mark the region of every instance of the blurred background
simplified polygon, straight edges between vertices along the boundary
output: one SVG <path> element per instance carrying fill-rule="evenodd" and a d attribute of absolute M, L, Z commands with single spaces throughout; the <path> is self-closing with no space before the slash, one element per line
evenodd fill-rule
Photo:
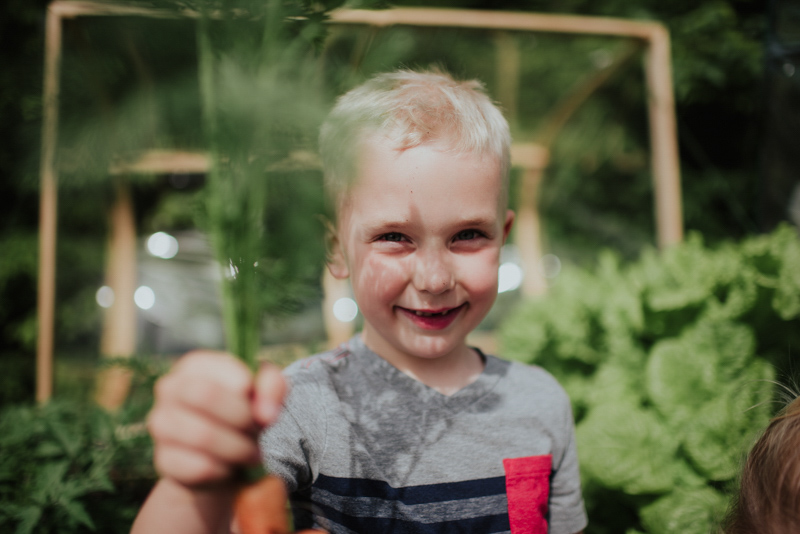
<path fill-rule="evenodd" d="M 226 348 L 225 280 L 245 276 L 220 256 L 217 198 L 221 187 L 207 171 L 210 159 L 231 153 L 233 142 L 253 138 L 272 148 L 254 157 L 260 165 L 236 194 L 263 199 L 257 218 L 256 336 L 260 354 L 282 364 L 330 346 L 332 336 L 357 331 L 360 317 L 345 288 L 324 286 L 325 207 L 313 133 L 336 96 L 378 71 L 439 65 L 461 78 L 480 78 L 507 114 L 516 142 L 544 145 L 549 155 L 536 201 L 541 228 L 540 295 L 522 294 L 525 275 L 515 234 L 504 251 L 499 300 L 473 341 L 502 356 L 542 365 L 560 379 L 573 398 L 591 533 L 710 532 L 724 514 L 742 454 L 781 402 L 772 381 L 791 385 L 800 343 L 800 150 L 800 3 L 796 0 L 638 0 L 438 1 L 424 6 L 610 17 L 662 23 L 670 33 L 685 243 L 657 251 L 643 44 L 630 38 L 449 28 L 371 27 L 321 23 L 332 8 L 386 8 L 370 2 L 302 4 L 303 25 L 281 34 L 287 44 L 302 42 L 304 49 L 280 57 L 258 56 L 270 69 L 226 65 L 219 57 L 249 54 L 249 39 L 264 28 L 242 30 L 230 20 L 198 30 L 198 20 L 186 17 L 100 16 L 63 18 L 57 155 L 58 199 L 53 401 L 36 406 L 37 286 L 46 1 L 11 0 L 0 6 L 0 129 L 0 449 L 0 526 L 24 532 L 124 531 L 153 481 L 148 440 L 141 424 L 151 401 L 152 383 L 177 355 L 195 348 Z M 127 230 L 134 255 L 124 257 L 135 281 L 127 350 L 113 349 L 115 249 Z M 204 69 L 203 34 L 218 54 L 212 104 Z M 161 9 L 194 8 L 200 2 L 153 2 L 131 4 Z M 223 118 L 215 137 L 208 132 L 209 108 Z M 236 121 L 247 115 L 260 124 L 237 132 Z M 523 168 L 512 171 L 512 192 L 522 180 Z M 103 396 L 104 387 L 119 393 L 114 400 Z M 285 116 L 270 118 L 284 104 Z M 422 6 L 398 0 L 393 6 Z"/>

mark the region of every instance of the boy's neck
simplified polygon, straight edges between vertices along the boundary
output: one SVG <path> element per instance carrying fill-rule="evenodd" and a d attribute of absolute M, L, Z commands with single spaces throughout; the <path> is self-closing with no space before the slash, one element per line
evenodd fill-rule
<path fill-rule="evenodd" d="M 475 350 L 470 348 L 465 344 L 455 351 L 437 358 L 419 358 L 401 352 L 379 339 L 373 339 L 365 331 L 362 335 L 362 340 L 367 347 L 395 367 L 401 372 L 446 396 L 450 396 L 477 380 L 483 371 L 485 364 L 483 357 Z"/>

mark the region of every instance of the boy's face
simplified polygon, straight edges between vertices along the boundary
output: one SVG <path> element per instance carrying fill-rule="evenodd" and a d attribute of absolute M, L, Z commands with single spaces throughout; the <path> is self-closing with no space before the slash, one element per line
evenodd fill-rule
<path fill-rule="evenodd" d="M 404 150 L 393 149 L 387 142 L 367 141 L 362 151 L 357 179 L 344 200 L 338 219 L 338 240 L 329 268 L 336 278 L 350 277 L 355 298 L 364 317 L 363 340 L 373 350 L 392 362 L 409 362 L 419 359 L 459 358 L 469 350 L 464 339 L 488 313 L 496 297 L 500 249 L 508 234 L 514 214 L 501 205 L 502 182 L 499 162 L 494 158 L 468 153 L 461 154 L 449 153 L 443 144 L 427 144 Z"/>

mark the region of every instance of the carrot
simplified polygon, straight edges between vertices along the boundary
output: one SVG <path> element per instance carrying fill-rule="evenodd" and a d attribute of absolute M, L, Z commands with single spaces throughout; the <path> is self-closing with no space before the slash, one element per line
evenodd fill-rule
<path fill-rule="evenodd" d="M 242 534 L 289 534 L 288 520 L 287 493 L 283 480 L 274 475 L 268 475 L 255 482 L 244 486 L 238 493 L 234 505 L 234 512 L 236 521 Z M 295 534 L 325 534 L 321 530 L 304 530 Z"/>

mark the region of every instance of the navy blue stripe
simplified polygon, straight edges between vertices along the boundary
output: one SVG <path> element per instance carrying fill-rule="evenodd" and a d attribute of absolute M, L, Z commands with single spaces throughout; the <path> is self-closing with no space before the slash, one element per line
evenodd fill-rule
<path fill-rule="evenodd" d="M 409 505 L 450 501 L 506 494 L 505 476 L 482 479 L 395 488 L 384 481 L 361 479 L 332 477 L 320 474 L 314 483 L 314 487 L 342 497 L 368 497 L 403 503 Z"/>
<path fill-rule="evenodd" d="M 473 534 L 477 533 L 486 534 L 511 531 L 508 514 L 502 514 L 432 523 L 423 523 L 394 518 L 358 517 L 349 515 L 322 504 L 315 503 L 316 512 L 320 514 L 328 521 L 345 527 L 352 531 L 362 534 L 388 533 L 395 534 Z M 331 528 L 323 522 L 320 526 Z"/>

